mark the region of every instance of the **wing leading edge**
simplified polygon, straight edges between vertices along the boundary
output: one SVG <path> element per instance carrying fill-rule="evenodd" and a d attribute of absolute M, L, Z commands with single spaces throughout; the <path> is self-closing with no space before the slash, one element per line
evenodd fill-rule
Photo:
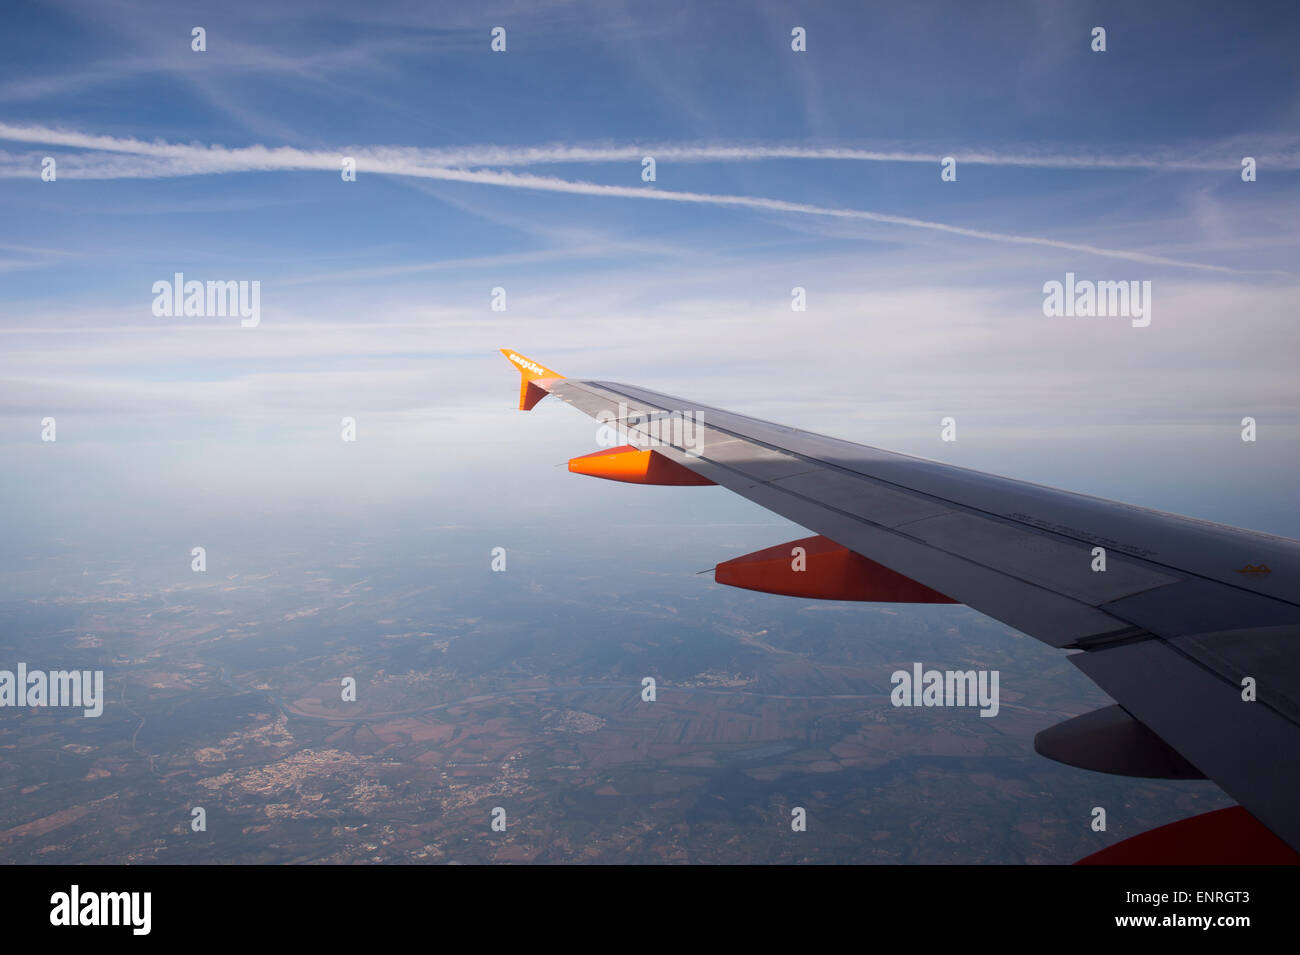
<path fill-rule="evenodd" d="M 590 461 L 571 470 L 640 483 L 719 484 L 813 531 L 823 541 L 810 550 L 828 582 L 817 595 L 845 599 L 948 600 L 961 602 L 1054 647 L 1075 651 L 1070 660 L 1121 705 L 1041 733 L 1035 744 L 1042 754 L 1077 766 L 1128 775 L 1212 779 L 1287 845 L 1292 855 L 1300 848 L 1300 817 L 1295 798 L 1300 776 L 1300 542 L 992 475 L 831 438 L 628 385 L 564 377 L 508 349 L 501 350 L 522 373 L 520 408 L 527 410 L 550 393 L 617 431 L 642 471 L 636 478 L 600 473 Z M 737 567 L 745 558 L 719 566 L 719 581 L 736 584 Z M 753 588 L 796 594 L 777 583 Z M 1095 570 L 1097 549 L 1104 549 L 1104 571 Z"/>

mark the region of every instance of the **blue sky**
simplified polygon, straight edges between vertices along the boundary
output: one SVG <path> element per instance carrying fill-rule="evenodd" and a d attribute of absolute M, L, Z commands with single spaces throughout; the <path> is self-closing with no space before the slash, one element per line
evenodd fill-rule
<path fill-rule="evenodd" d="M 399 512 L 452 493 L 470 513 L 529 514 L 531 483 L 515 472 L 593 449 L 592 424 L 562 406 L 512 413 L 516 381 L 495 349 L 506 344 L 570 375 L 623 380 L 855 440 L 1097 494 L 1298 535 L 1292 490 L 1300 453 L 1296 382 L 1300 159 L 1299 13 L 1292 4 L 1111 3 L 701 4 L 311 4 L 309 16 L 272 3 L 10 3 L 0 52 L 0 444 L 9 463 L 3 486 L 24 513 L 81 507 L 90 521 L 173 498 L 178 515 L 196 509 L 195 487 L 211 489 L 204 508 L 360 495 Z M 1152 282 L 1152 324 L 1044 317 L 1042 285 L 1071 271 L 1087 279 Z M 151 284 L 173 276 L 262 283 L 262 323 L 153 316 Z M 570 508 L 628 490 L 535 476 Z M 340 446 L 339 416 L 359 418 L 359 444 Z M 58 418 L 58 449 L 38 441 L 45 415 Z M 958 417 L 959 441 L 938 441 L 943 415 Z M 1244 415 L 1259 419 L 1260 441 L 1239 441 Z M 940 181 L 941 156 L 957 158 L 957 182 Z M 340 157 L 358 158 L 357 182 L 340 179 Z M 641 155 L 657 157 L 657 181 L 641 181 Z M 791 312 L 791 287 L 807 288 L 808 311 Z M 1241 157 L 1257 158 L 1258 181 L 1241 181 Z M 1107 52 L 1089 50 L 1092 27 L 1106 27 Z M 792 27 L 807 29 L 807 52 L 790 50 Z M 488 308 L 493 287 L 507 289 L 507 311 Z M 191 51 L 192 27 L 206 28 L 207 52 Z M 40 181 L 44 156 L 57 159 L 57 181 Z M 494 26 L 506 28 L 506 52 L 489 49 Z M 92 505 L 80 493 L 90 479 L 104 488 Z"/>

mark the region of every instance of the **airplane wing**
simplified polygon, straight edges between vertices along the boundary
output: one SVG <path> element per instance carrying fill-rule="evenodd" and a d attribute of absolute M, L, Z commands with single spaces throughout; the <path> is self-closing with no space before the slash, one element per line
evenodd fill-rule
<path fill-rule="evenodd" d="M 717 581 L 769 592 L 840 599 L 962 603 L 1068 653 L 1072 662 L 1118 703 L 1046 729 L 1034 741 L 1040 754 L 1082 768 L 1141 777 L 1211 779 L 1241 805 L 1141 834 L 1084 861 L 1299 862 L 1300 842 L 1300 542 L 951 466 L 795 429 L 629 385 L 566 378 L 506 348 L 501 351 L 521 371 L 521 410 L 552 394 L 618 432 L 624 444 L 571 460 L 570 471 L 635 483 L 721 485 L 810 530 L 814 536 L 717 565 Z M 803 574 L 791 569 L 794 548 L 802 548 Z"/>

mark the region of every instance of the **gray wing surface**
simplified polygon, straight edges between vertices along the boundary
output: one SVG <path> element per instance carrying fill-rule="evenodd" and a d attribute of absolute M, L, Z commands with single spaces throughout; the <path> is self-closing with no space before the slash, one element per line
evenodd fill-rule
<path fill-rule="evenodd" d="M 1300 770 L 1300 542 L 1028 483 L 830 438 L 627 385 L 609 382 L 562 379 L 545 382 L 545 390 L 593 417 L 655 442 L 654 449 L 695 472 L 812 531 L 1042 641 L 1073 652 L 1074 664 L 1200 773 L 1218 784 L 1291 847 L 1300 851 L 1300 819 L 1296 795 Z M 679 414 L 695 424 L 687 442 L 666 425 Z M 1093 571 L 1093 550 L 1105 547 L 1106 570 Z M 1255 680 L 1257 699 L 1242 699 L 1244 678 Z"/>

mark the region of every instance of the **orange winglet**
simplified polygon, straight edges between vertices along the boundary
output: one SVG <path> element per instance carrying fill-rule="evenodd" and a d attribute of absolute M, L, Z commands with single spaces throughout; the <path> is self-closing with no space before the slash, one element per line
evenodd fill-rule
<path fill-rule="evenodd" d="M 957 603 L 950 598 L 838 544 L 823 536 L 818 535 L 775 546 L 718 564 L 715 568 L 715 581 L 730 586 L 770 593 L 804 598 L 909 603 Z"/>
<path fill-rule="evenodd" d="M 698 474 L 660 453 L 649 449 L 639 449 L 631 445 L 622 446 L 595 452 L 571 459 L 567 464 L 570 472 L 623 482 L 649 485 L 692 486 L 715 485 L 713 481 Z"/>
<path fill-rule="evenodd" d="M 521 374 L 519 410 L 530 410 L 549 393 L 549 385 L 566 377 L 511 350 L 502 348 L 501 352 L 509 361 L 517 367 Z"/>

